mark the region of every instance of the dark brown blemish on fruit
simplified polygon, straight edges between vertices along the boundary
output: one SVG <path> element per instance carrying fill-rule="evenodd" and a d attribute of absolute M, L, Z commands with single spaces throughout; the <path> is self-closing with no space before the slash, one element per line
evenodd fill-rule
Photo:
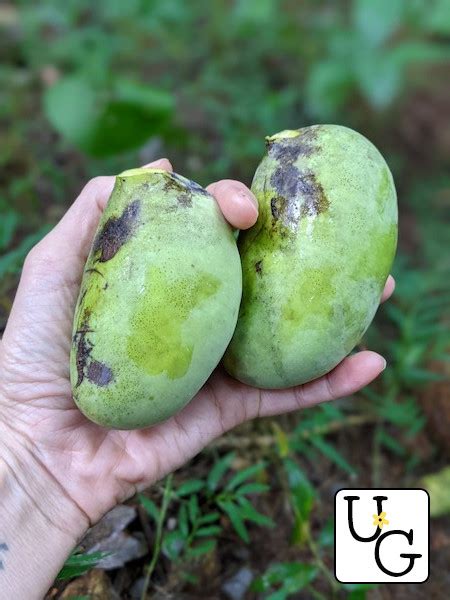
<path fill-rule="evenodd" d="M 328 210 L 330 203 L 326 195 L 322 186 L 314 174 L 311 172 L 301 176 L 299 183 L 299 192 L 300 196 L 303 200 L 301 204 L 300 216 L 315 216 Z"/>
<path fill-rule="evenodd" d="M 195 182 L 186 178 L 182 177 L 175 173 L 170 173 L 171 179 L 167 181 L 165 188 L 170 190 L 174 184 L 182 192 L 186 192 L 192 194 L 200 194 L 210 196 L 209 192 L 201 186 Z"/>
<path fill-rule="evenodd" d="M 192 206 L 192 195 L 188 193 L 184 192 L 183 192 L 177 196 L 177 200 L 179 205 L 183 207 L 188 207 Z"/>
<path fill-rule="evenodd" d="M 75 387 L 79 387 L 85 378 L 99 386 L 107 386 L 113 379 L 113 374 L 111 369 L 103 363 L 92 358 L 92 352 L 94 348 L 94 344 L 88 339 L 87 334 L 93 332 L 89 324 L 91 313 L 90 309 L 85 309 L 80 327 L 74 334 L 73 342 L 76 348 L 76 365 L 78 378 Z"/>
<path fill-rule="evenodd" d="M 297 227 L 299 219 L 306 216 L 315 216 L 329 209 L 329 202 L 322 186 L 312 171 L 306 169 L 298 168 L 294 163 L 299 155 L 307 156 L 318 147 L 313 145 L 317 137 L 317 128 L 312 128 L 300 136 L 293 138 L 287 138 L 274 141 L 273 148 L 269 147 L 269 155 L 275 146 L 279 146 L 276 157 L 280 162 L 270 178 L 270 184 L 276 194 L 271 201 L 271 209 L 274 227 L 280 220 L 284 227 L 294 231 Z"/>
<path fill-rule="evenodd" d="M 108 366 L 101 362 L 96 360 L 91 360 L 87 367 L 87 378 L 93 383 L 101 387 L 107 386 L 113 379 L 113 375 L 112 371 Z"/>
<path fill-rule="evenodd" d="M 85 273 L 96 273 L 104 277 L 103 273 L 101 273 L 98 269 L 94 268 L 89 268 L 85 270 Z"/>
<path fill-rule="evenodd" d="M 141 200 L 133 200 L 126 208 L 120 217 L 110 217 L 106 222 L 94 241 L 94 253 L 100 255 L 96 260 L 99 262 L 106 262 L 112 259 L 122 247 L 125 244 L 129 241 L 137 225 L 140 210 Z"/>
<path fill-rule="evenodd" d="M 283 164 L 277 167 L 271 177 L 270 181 L 272 186 L 280 196 L 287 198 L 292 198 L 297 195 L 298 185 L 299 187 L 300 172 L 298 168 L 291 164 Z"/>
<path fill-rule="evenodd" d="M 77 380 L 76 387 L 79 387 L 84 379 L 86 367 L 88 364 L 93 347 L 91 343 L 87 338 L 85 332 L 80 331 L 75 335 L 76 353 L 76 365 L 78 378 Z"/>
<path fill-rule="evenodd" d="M 264 261 L 260 260 L 255 263 L 255 270 L 258 275 L 261 275 L 262 273 L 262 266 L 263 262 Z"/>
<path fill-rule="evenodd" d="M 309 156 L 318 150 L 317 141 L 317 137 L 319 126 L 309 128 L 298 136 L 290 138 L 280 138 L 273 140 L 267 140 L 266 145 L 268 149 L 268 153 L 270 157 L 285 164 L 292 164 L 301 156 Z"/>

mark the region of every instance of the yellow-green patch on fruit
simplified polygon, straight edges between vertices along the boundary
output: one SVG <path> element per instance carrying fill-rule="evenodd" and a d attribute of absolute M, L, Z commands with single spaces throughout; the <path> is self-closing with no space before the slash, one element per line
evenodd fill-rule
<path fill-rule="evenodd" d="M 157 169 L 133 169 L 118 176 L 110 199 L 99 225 L 85 268 L 74 323 L 71 359 L 71 378 L 74 399 L 81 411 L 90 419 L 103 426 L 123 429 L 142 428 L 166 419 L 180 409 L 196 394 L 221 359 L 235 327 L 241 295 L 241 267 L 235 240 L 213 197 L 197 184 L 176 174 Z"/>
<path fill-rule="evenodd" d="M 255 226 L 240 235 L 239 242 L 243 273 L 243 296 L 237 326 L 224 360 L 228 372 L 243 382 L 265 388 L 283 388 L 307 382 L 329 372 L 354 348 L 374 317 L 395 253 L 397 238 L 397 214 L 396 193 L 391 173 L 383 157 L 371 142 L 353 130 L 335 125 L 317 125 L 293 131 L 285 131 L 267 138 L 267 152 L 256 172 L 252 186 L 259 203 L 259 217 Z"/>

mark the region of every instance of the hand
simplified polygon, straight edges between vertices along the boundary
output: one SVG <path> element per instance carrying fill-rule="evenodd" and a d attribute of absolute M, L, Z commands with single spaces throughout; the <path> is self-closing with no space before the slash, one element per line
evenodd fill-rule
<path fill-rule="evenodd" d="M 328 375 L 295 389 L 272 391 L 255 389 L 233 380 L 219 369 L 186 408 L 167 421 L 150 429 L 130 432 L 104 429 L 87 420 L 73 404 L 69 379 L 69 360 L 72 321 L 83 269 L 100 216 L 107 202 L 114 183 L 114 177 L 101 177 L 90 181 L 61 221 L 30 253 L 26 260 L 17 294 L 0 348 L 0 430 L 4 430 L 14 449 L 27 449 L 27 455 L 33 456 L 42 471 L 42 477 L 53 481 L 62 495 L 76 506 L 80 529 L 96 521 L 110 508 L 174 470 L 196 454 L 214 438 L 245 420 L 308 407 L 351 394 L 372 381 L 385 368 L 384 358 L 367 350 L 347 358 Z M 222 180 L 209 186 L 227 220 L 235 227 L 248 228 L 257 220 L 256 202 L 249 190 L 238 181 Z M 394 280 L 389 277 L 382 299 L 388 298 L 394 290 Z M 172 170 L 170 162 L 163 159 L 149 165 Z"/>

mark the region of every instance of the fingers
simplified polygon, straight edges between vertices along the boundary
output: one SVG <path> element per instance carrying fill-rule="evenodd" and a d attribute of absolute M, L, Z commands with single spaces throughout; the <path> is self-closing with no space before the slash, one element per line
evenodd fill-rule
<path fill-rule="evenodd" d="M 252 226 L 256 222 L 258 214 L 258 207 L 256 198 L 248 188 L 243 183 L 233 180 L 221 180 L 208 186 L 207 189 L 216 199 L 225 218 L 232 226 L 241 229 L 246 229 Z"/>
<path fill-rule="evenodd" d="M 323 402 L 333 400 L 353 394 L 370 383 L 385 369 L 386 363 L 385 359 L 377 353 L 370 351 L 363 351 L 346 358 L 334 369 L 324 376 L 295 388 L 283 390 L 262 390 L 259 402 L 258 416 L 269 416 L 313 406 Z"/>
<path fill-rule="evenodd" d="M 168 159 L 164 158 L 151 162 L 146 164 L 141 167 L 144 168 L 157 168 L 171 172 L 172 170 L 173 172 L 173 167 L 171 163 Z"/>
<path fill-rule="evenodd" d="M 389 275 L 386 282 L 385 287 L 383 291 L 382 296 L 380 302 L 384 302 L 389 299 L 392 295 L 395 289 L 395 279 L 391 276 L 393 275 Z"/>
<path fill-rule="evenodd" d="M 316 380 L 298 387 L 284 390 L 259 390 L 240 383 L 219 371 L 215 373 L 197 396 L 181 411 L 169 420 L 154 428 L 140 433 L 142 437 L 142 447 L 139 451 L 140 458 L 149 453 L 148 465 L 152 463 L 151 457 L 157 455 L 165 457 L 164 465 L 160 465 L 159 477 L 185 463 L 187 459 L 195 455 L 213 439 L 248 419 L 270 416 L 313 406 L 323 402 L 350 395 L 367 385 L 381 373 L 385 367 L 385 359 L 372 351 L 365 351 L 346 358 L 330 373 Z M 150 446 L 146 444 L 146 438 L 153 435 L 157 437 Z M 160 446 L 155 453 L 155 444 Z M 142 486 L 149 485 L 147 480 Z"/>

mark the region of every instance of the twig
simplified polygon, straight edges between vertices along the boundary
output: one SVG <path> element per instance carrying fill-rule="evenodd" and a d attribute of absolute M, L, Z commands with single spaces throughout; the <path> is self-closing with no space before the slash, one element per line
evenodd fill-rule
<path fill-rule="evenodd" d="M 171 490 L 173 476 L 171 473 L 166 479 L 162 501 L 162 503 L 157 524 L 155 541 L 153 549 L 152 558 L 149 566 L 147 570 L 141 596 L 141 600 L 146 600 L 147 593 L 151 577 L 156 565 L 160 554 L 163 530 L 163 526 L 170 500 Z"/>
<path fill-rule="evenodd" d="M 337 582 L 320 555 L 320 553 L 316 544 L 309 533 L 306 540 L 309 548 L 314 557 L 317 566 L 324 576 L 328 582 L 333 592 L 333 594 L 336 593 L 339 588 Z"/>
<path fill-rule="evenodd" d="M 382 465 L 381 446 L 380 440 L 381 434 L 381 423 L 375 429 L 373 436 L 372 466 L 372 485 L 376 488 L 379 484 Z"/>
<path fill-rule="evenodd" d="M 296 435 L 301 439 L 307 440 L 314 436 L 332 433 L 351 427 L 361 426 L 378 423 L 380 422 L 380 417 L 373 415 L 350 415 L 344 419 L 332 421 L 323 425 L 318 425 L 309 429 L 300 432 Z M 229 434 L 214 441 L 210 446 L 212 448 L 233 448 L 237 447 L 243 449 L 254 446 L 266 448 L 271 448 L 276 442 L 275 436 L 269 434 L 246 437 L 232 434 Z"/>

